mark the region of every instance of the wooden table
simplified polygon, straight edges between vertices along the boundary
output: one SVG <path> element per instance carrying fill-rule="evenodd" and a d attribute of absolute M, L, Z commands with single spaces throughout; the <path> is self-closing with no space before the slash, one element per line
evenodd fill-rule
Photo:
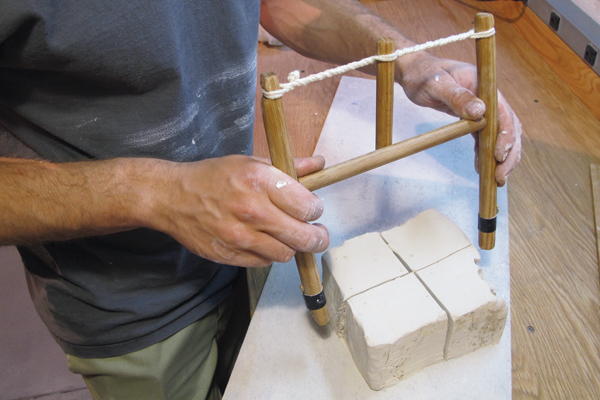
<path fill-rule="evenodd" d="M 370 8 L 398 25 L 407 36 L 419 43 L 465 31 L 471 28 L 475 13 L 479 11 L 493 12 L 496 17 L 498 57 L 498 86 L 522 120 L 524 129 L 522 162 L 510 177 L 508 187 L 509 211 L 512 324 L 513 399 L 579 399 L 596 398 L 600 392 L 600 295 L 594 217 L 590 179 L 590 164 L 600 164 L 600 78 L 521 2 L 481 2 L 466 0 L 399 1 L 362 1 Z M 335 78 L 289 93 L 283 98 L 295 156 L 308 156 L 313 152 L 339 81 Z M 273 71 L 283 77 L 296 68 L 311 73 L 326 69 L 329 65 L 304 58 L 292 51 L 260 45 L 259 50 L 258 72 Z M 468 41 L 433 50 L 434 55 L 475 63 L 474 42 Z M 255 155 L 268 156 L 260 112 L 257 108 L 255 135 Z M 353 76 L 367 76 L 354 71 Z"/>

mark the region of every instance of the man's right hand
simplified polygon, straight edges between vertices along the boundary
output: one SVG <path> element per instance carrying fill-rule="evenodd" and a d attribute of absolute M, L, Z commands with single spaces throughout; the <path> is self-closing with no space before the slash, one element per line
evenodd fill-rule
<path fill-rule="evenodd" d="M 324 209 L 321 200 L 288 175 L 265 163 L 250 157 L 242 156 L 229 156 L 192 163 L 173 164 L 163 182 L 162 188 L 152 209 L 154 214 L 150 216 L 150 227 L 168 233 L 191 251 L 207 259 L 226 264 L 248 267 L 266 266 L 273 262 L 288 262 L 297 251 L 308 252 L 321 252 L 327 249 L 330 238 L 325 227 L 319 224 L 308 224 L 320 217 Z M 296 160 L 297 174 L 301 176 L 323 168 L 324 160 L 319 157 Z"/>

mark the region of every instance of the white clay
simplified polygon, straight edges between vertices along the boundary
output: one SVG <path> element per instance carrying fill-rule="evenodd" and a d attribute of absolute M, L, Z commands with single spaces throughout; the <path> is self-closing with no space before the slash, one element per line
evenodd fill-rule
<path fill-rule="evenodd" d="M 382 236 L 389 246 L 403 261 L 410 271 L 416 271 L 434 263 L 462 249 L 472 245 L 464 233 L 450 220 L 436 210 L 431 209 L 423 212 L 402 225 L 381 233 Z"/>
<path fill-rule="evenodd" d="M 456 358 L 485 346 L 499 342 L 507 317 L 507 304 L 494 293 L 488 283 L 484 281 L 479 268 L 474 262 L 480 259 L 479 253 L 460 229 L 450 220 L 435 210 L 427 210 L 401 226 L 382 233 L 371 233 L 346 241 L 343 246 L 330 249 L 322 258 L 324 285 L 331 321 L 337 333 L 343 338 L 356 365 L 371 388 L 377 390 L 390 386 L 430 365 L 446 359 Z"/>
<path fill-rule="evenodd" d="M 377 390 L 392 386 L 404 378 L 418 372 L 426 366 L 442 361 L 447 329 L 447 317 L 445 312 L 431 296 L 414 274 L 409 274 L 355 296 L 348 300 L 344 337 L 356 365 L 371 388 Z"/>
<path fill-rule="evenodd" d="M 344 312 L 347 300 L 353 296 L 383 283 L 404 275 L 408 272 L 396 255 L 392 252 L 378 233 L 369 233 L 364 235 L 348 240 L 342 246 L 328 250 L 322 257 L 324 287 L 330 319 L 338 335 L 342 334 L 344 323 Z"/>
<path fill-rule="evenodd" d="M 449 317 L 449 328 L 444 355 L 446 359 L 457 358 L 488 345 L 497 344 L 500 340 L 507 317 L 507 306 L 504 300 L 496 295 L 492 288 L 483 278 L 481 269 L 475 264 L 472 252 L 465 249 L 417 272 L 418 276 L 446 311 Z"/>

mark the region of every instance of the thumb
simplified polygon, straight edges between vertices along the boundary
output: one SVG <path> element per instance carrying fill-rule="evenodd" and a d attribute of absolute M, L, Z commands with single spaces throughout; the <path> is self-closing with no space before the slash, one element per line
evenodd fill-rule
<path fill-rule="evenodd" d="M 313 157 L 301 158 L 294 158 L 294 165 L 297 177 L 301 177 L 320 170 L 324 168 L 325 164 L 325 160 L 323 156 L 311 156 Z M 267 158 L 252 156 L 252 158 L 260 162 L 267 164 L 272 165 L 271 160 Z"/>
<path fill-rule="evenodd" d="M 320 170 L 324 168 L 325 164 L 325 159 L 321 156 L 312 156 L 314 157 L 302 158 L 298 158 L 294 159 L 297 177 L 301 177 Z"/>
<path fill-rule="evenodd" d="M 482 100 L 478 98 L 468 89 L 459 85 L 454 81 L 440 81 L 440 87 L 438 91 L 439 100 L 446 104 L 458 117 L 469 119 L 479 119 L 483 117 L 486 109 L 485 104 Z"/>

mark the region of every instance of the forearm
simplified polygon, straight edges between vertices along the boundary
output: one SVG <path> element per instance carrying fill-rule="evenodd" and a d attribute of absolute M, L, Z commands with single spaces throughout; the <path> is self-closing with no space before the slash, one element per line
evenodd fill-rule
<path fill-rule="evenodd" d="M 376 54 L 376 41 L 382 37 L 392 37 L 395 41 L 397 49 L 415 45 L 412 41 L 402 35 L 399 30 L 380 17 L 372 13 L 358 2 L 351 0 L 328 1 L 324 0 L 263 0 L 261 8 L 261 23 L 268 31 L 294 50 L 308 57 L 338 64 L 344 64 Z M 396 63 L 397 80 L 401 78 L 404 65 L 420 55 L 414 54 L 400 58 Z M 369 67 L 366 72 L 374 73 L 376 67 Z"/>
<path fill-rule="evenodd" d="M 0 244 L 22 244 L 54 240 L 63 240 L 92 235 L 105 234 L 128 230 L 145 225 L 152 198 L 150 190 L 152 171 L 156 169 L 160 160 L 124 159 L 58 164 L 27 160 L 0 158 Z"/>

